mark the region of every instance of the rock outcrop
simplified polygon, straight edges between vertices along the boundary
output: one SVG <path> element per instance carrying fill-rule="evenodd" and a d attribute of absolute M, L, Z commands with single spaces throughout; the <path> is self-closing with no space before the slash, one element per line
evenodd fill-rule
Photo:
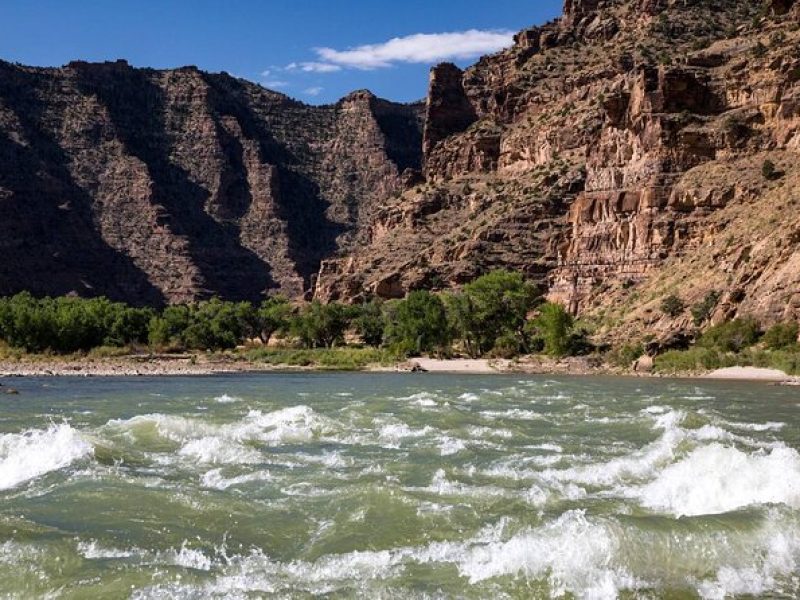
<path fill-rule="evenodd" d="M 191 67 L 167 71 L 136 69 L 120 61 L 101 64 L 74 62 L 60 69 L 38 69 L 0 62 L 0 295 L 28 289 L 38 294 L 102 294 L 140 304 L 187 301 L 214 295 L 232 299 L 255 299 L 276 291 L 298 298 L 310 291 L 321 260 L 354 244 L 379 202 L 402 188 L 402 171 L 421 168 L 421 106 L 404 106 L 380 100 L 367 92 L 355 92 L 333 106 L 311 107 L 226 74 L 208 74 Z"/>

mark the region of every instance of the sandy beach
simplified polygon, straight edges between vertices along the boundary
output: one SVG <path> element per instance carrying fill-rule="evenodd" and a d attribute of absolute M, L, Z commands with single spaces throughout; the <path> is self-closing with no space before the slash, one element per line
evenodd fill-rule
<path fill-rule="evenodd" d="M 790 376 L 782 371 L 775 369 L 752 367 L 746 367 L 736 366 L 726 368 L 718 369 L 702 376 L 707 379 L 730 380 L 755 381 L 762 381 L 784 383 L 800 383 L 800 378 Z"/>

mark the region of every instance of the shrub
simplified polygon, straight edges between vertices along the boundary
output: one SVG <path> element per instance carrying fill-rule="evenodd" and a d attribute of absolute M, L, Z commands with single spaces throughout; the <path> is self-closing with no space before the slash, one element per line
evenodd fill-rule
<path fill-rule="evenodd" d="M 644 347 L 640 344 L 636 343 L 637 344 L 625 344 L 618 347 L 614 347 L 608 356 L 609 361 L 616 366 L 628 368 L 645 353 Z"/>
<path fill-rule="evenodd" d="M 712 348 L 697 347 L 684 351 L 669 351 L 656 357 L 654 363 L 654 371 L 664 373 L 687 373 L 733 366 L 738 362 L 736 358 L 722 353 Z"/>
<path fill-rule="evenodd" d="M 755 344 L 759 340 L 760 332 L 758 323 L 754 319 L 747 318 L 743 319 L 737 319 L 714 326 L 705 331 L 699 341 L 699 345 L 708 348 L 713 348 L 725 352 L 739 352 L 744 349 Z"/>
<path fill-rule="evenodd" d="M 765 179 L 770 180 L 774 179 L 776 176 L 776 169 L 775 164 L 770 160 L 768 159 L 763 162 L 762 167 L 762 175 Z"/>
<path fill-rule="evenodd" d="M 145 341 L 147 334 L 147 324 L 152 313 L 146 309 L 135 309 L 121 303 L 115 303 L 105 298 L 84 299 L 69 297 L 35 299 L 31 294 L 24 292 L 9 298 L 0 299 L 0 336 L 11 346 L 24 349 L 28 352 L 52 351 L 62 353 L 85 351 L 104 345 L 122 346 Z"/>
<path fill-rule="evenodd" d="M 700 326 L 709 319 L 714 309 L 718 304 L 720 296 L 719 292 L 715 291 L 711 291 L 704 297 L 703 301 L 691 308 L 691 312 L 693 317 L 693 321 L 696 326 Z"/>
<path fill-rule="evenodd" d="M 312 367 L 334 370 L 360 370 L 375 364 L 387 365 L 395 362 L 399 358 L 387 350 L 371 348 L 340 348 L 328 349 L 324 348 L 308 349 L 290 349 L 262 347 L 248 351 L 246 355 L 247 359 L 277 366 Z"/>
<path fill-rule="evenodd" d="M 798 346 L 798 337 L 800 327 L 796 321 L 776 324 L 769 328 L 763 337 L 765 347 L 771 350 L 782 350 Z"/>
<path fill-rule="evenodd" d="M 674 294 L 671 294 L 663 299 L 660 308 L 663 313 L 673 318 L 678 316 L 684 312 L 685 308 L 685 304 L 681 298 Z"/>

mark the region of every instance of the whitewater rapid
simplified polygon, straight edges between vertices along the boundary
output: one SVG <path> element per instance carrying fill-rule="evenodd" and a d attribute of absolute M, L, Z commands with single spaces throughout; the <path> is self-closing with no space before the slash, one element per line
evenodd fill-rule
<path fill-rule="evenodd" d="M 16 407 L 19 417 L 0 432 L 0 492 L 5 500 L 0 519 L 0 595 L 19 597 L 63 593 L 111 593 L 122 580 L 134 598 L 246 597 L 253 594 L 431 597 L 473 596 L 612 599 L 627 591 L 654 597 L 684 593 L 712 600 L 746 595 L 791 598 L 800 595 L 800 469 L 798 405 L 776 391 L 773 408 L 730 399 L 736 386 L 654 383 L 646 392 L 633 384 L 596 381 L 432 378 L 427 386 L 391 378 L 377 388 L 353 375 L 326 380 L 254 379 L 213 381 L 217 394 L 193 380 L 191 393 L 155 379 L 128 404 L 98 392 L 49 415 L 42 406 Z M 764 387 L 751 390 L 752 398 L 770 395 Z"/>

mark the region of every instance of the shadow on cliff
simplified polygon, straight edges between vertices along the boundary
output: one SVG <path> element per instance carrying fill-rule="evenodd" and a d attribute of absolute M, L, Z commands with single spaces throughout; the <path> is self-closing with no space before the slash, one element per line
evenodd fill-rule
<path fill-rule="evenodd" d="M 200 291 L 201 296 L 215 296 L 230 300 L 260 300 L 267 291 L 276 287 L 269 265 L 241 243 L 239 226 L 234 218 L 217 221 L 206 211 L 210 192 L 193 180 L 188 172 L 171 159 L 172 141 L 169 136 L 170 125 L 167 121 L 167 101 L 164 90 L 152 81 L 154 71 L 133 69 L 124 64 L 92 65 L 79 70 L 79 86 L 84 93 L 96 95 L 108 111 L 117 133 L 127 151 L 147 165 L 152 184 L 153 202 L 160 204 L 166 213 L 162 221 L 174 235 L 187 239 L 191 259 L 201 273 L 205 289 Z M 227 172 L 226 194 L 234 217 L 249 206 L 251 200 L 245 179 Z M 178 106 L 168 114 L 171 119 L 187 119 L 190 115 Z"/>
<path fill-rule="evenodd" d="M 2 227 L 0 243 L 0 294 L 5 295 L 27 290 L 36 295 L 62 295 L 74 292 L 84 296 L 103 296 L 140 305 L 162 305 L 166 299 L 131 258 L 111 247 L 101 236 L 93 216 L 92 197 L 76 183 L 69 169 L 69 159 L 52 135 L 42 125 L 46 118 L 45 111 L 37 93 L 38 75 L 22 72 L 7 64 L 0 62 L 0 96 L 7 107 L 14 113 L 21 129 L 21 140 L 14 140 L 4 133 L 0 134 L 0 220 Z"/>
<path fill-rule="evenodd" d="M 329 220 L 327 212 L 332 203 L 325 199 L 319 185 L 306 173 L 302 172 L 305 161 L 284 143 L 276 139 L 266 124 L 264 116 L 258 113 L 248 101 L 248 93 L 253 92 L 238 80 L 226 75 L 210 75 L 203 72 L 202 76 L 213 92 L 211 96 L 212 107 L 217 117 L 229 116 L 236 119 L 245 137 L 258 142 L 261 163 L 275 166 L 278 172 L 277 215 L 286 224 L 289 244 L 289 257 L 294 262 L 297 273 L 302 277 L 306 290 L 310 289 L 323 259 L 331 257 L 338 251 L 337 239 L 349 229 L 347 225 Z M 279 104 L 285 118 L 298 113 L 298 130 L 313 128 L 312 115 L 308 115 L 308 121 L 303 121 L 303 105 L 282 95 L 265 92 L 273 103 Z M 240 164 L 241 160 L 229 159 L 230 164 Z"/>

